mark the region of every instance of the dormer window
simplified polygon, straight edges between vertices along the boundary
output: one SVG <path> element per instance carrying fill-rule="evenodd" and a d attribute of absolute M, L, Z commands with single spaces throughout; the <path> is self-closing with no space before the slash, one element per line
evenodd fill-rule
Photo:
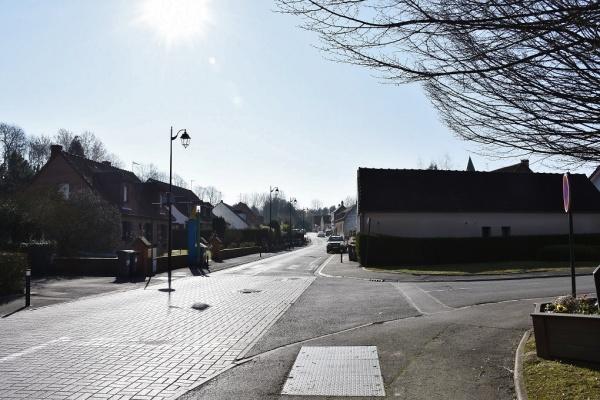
<path fill-rule="evenodd" d="M 128 203 L 129 201 L 129 195 L 130 197 L 129 189 L 129 185 L 123 185 L 123 203 Z"/>

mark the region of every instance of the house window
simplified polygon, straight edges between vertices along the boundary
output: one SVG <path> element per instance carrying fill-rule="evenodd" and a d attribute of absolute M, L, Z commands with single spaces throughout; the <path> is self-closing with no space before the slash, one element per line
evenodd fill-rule
<path fill-rule="evenodd" d="M 487 227 L 486 226 L 482 227 L 482 237 L 491 237 L 491 227 Z"/>
<path fill-rule="evenodd" d="M 69 183 L 59 183 L 59 191 L 65 200 L 67 200 L 69 197 Z"/>
<path fill-rule="evenodd" d="M 150 242 L 152 242 L 152 224 L 150 223 L 145 223 L 144 226 L 143 230 L 144 232 L 144 237 Z"/>
<path fill-rule="evenodd" d="M 502 230 L 502 235 L 503 237 L 507 237 L 511 236 L 511 227 L 509 226 L 504 226 L 500 229 Z"/>
<path fill-rule="evenodd" d="M 133 231 L 132 233 L 133 227 L 133 223 L 130 221 L 123 221 L 122 224 L 122 241 L 127 242 L 132 240 L 133 238 Z"/>
<path fill-rule="evenodd" d="M 157 231 L 158 241 L 161 242 L 166 242 L 167 240 L 167 225 L 165 224 L 162 224 L 158 225 L 158 233 Z"/>
<path fill-rule="evenodd" d="M 129 201 L 129 187 L 128 185 L 124 185 L 123 188 L 123 203 L 128 203 Z"/>

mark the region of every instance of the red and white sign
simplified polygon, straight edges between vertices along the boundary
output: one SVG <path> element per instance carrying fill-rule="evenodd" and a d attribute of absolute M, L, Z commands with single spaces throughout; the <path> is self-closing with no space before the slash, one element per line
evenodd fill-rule
<path fill-rule="evenodd" d="M 563 200 L 565 212 L 569 212 L 570 208 L 570 202 L 571 198 L 570 191 L 568 174 L 564 174 L 563 179 Z"/>

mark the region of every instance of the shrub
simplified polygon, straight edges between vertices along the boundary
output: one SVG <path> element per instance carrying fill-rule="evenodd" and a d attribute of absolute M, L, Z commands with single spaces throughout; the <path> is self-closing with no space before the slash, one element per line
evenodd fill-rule
<path fill-rule="evenodd" d="M 0 296 L 3 296 L 23 293 L 25 286 L 25 275 L 28 267 L 26 255 L 21 253 L 0 253 Z"/>

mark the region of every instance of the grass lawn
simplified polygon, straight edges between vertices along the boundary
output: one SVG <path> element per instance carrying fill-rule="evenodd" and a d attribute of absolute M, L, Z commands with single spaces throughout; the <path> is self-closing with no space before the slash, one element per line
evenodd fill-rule
<path fill-rule="evenodd" d="M 532 334 L 524 349 L 523 366 L 523 375 L 526 391 L 529 399 L 545 400 L 560 399 L 579 400 L 600 399 L 600 364 L 570 361 L 559 361 L 547 360 L 537 357 L 536 353 L 534 336 Z"/>
<path fill-rule="evenodd" d="M 531 272 L 538 272 L 559 271 L 570 272 L 570 262 L 528 261 L 514 262 L 510 262 L 473 263 L 465 264 L 420 265 L 416 266 L 401 266 L 397 267 L 389 266 L 384 267 L 368 268 L 370 270 L 396 273 L 444 275 L 500 274 L 515 274 Z M 575 262 L 576 269 L 585 269 L 589 268 L 593 269 L 597 267 L 597 263 L 591 262 Z"/>

